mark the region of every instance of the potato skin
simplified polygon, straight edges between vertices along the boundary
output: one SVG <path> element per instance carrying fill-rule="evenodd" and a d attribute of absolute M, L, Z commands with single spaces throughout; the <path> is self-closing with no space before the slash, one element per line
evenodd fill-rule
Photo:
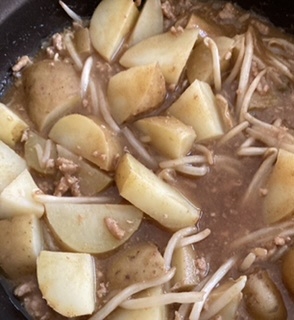
<path fill-rule="evenodd" d="M 27 98 L 28 112 L 31 119 L 39 131 L 47 133 L 56 120 L 64 115 L 72 112 L 81 104 L 80 89 L 80 82 L 79 75 L 71 64 L 59 61 L 54 61 L 45 59 L 27 68 L 23 74 L 24 84 L 24 90 Z"/>
<path fill-rule="evenodd" d="M 162 275 L 166 272 L 164 260 L 157 247 L 150 243 L 141 243 L 127 249 L 120 254 L 117 255 L 112 261 L 111 267 L 108 270 L 107 274 L 107 278 L 113 289 L 122 289 L 132 284 L 153 279 Z"/>

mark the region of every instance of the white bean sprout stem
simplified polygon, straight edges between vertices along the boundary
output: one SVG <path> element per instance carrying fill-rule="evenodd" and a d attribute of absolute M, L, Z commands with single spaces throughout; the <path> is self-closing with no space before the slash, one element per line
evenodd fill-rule
<path fill-rule="evenodd" d="M 207 299 L 210 293 L 213 289 L 227 273 L 237 261 L 237 257 L 233 257 L 228 260 L 221 266 L 219 268 L 211 277 L 200 292 L 204 292 L 204 297 L 202 301 L 200 302 L 196 302 L 193 306 L 192 310 L 189 317 L 189 320 L 198 320 L 200 316 L 200 314 Z"/>
<path fill-rule="evenodd" d="M 256 76 L 250 85 L 244 96 L 241 107 L 239 116 L 239 120 L 240 122 L 244 121 L 244 114 L 247 113 L 250 103 L 252 96 L 261 80 L 267 71 L 268 70 L 264 69 Z"/>
<path fill-rule="evenodd" d="M 249 122 L 248 121 L 244 121 L 235 126 L 225 134 L 222 136 L 218 142 L 219 145 L 221 145 L 227 142 L 232 139 L 245 130 L 249 126 Z"/>
<path fill-rule="evenodd" d="M 239 82 L 237 93 L 237 97 L 236 106 L 237 114 L 240 114 L 241 105 L 242 105 L 244 97 L 249 81 L 250 74 L 251 70 L 251 66 L 252 62 L 254 49 L 253 44 L 253 40 L 252 31 L 250 27 L 246 32 L 245 37 L 245 49 L 244 56 L 241 68 Z"/>
<path fill-rule="evenodd" d="M 71 19 L 78 23 L 82 25 L 83 21 L 82 18 L 71 9 L 62 1 L 60 0 L 59 3 L 61 6 Z"/>
<path fill-rule="evenodd" d="M 172 160 L 168 160 L 162 161 L 159 163 L 159 167 L 163 169 L 166 168 L 172 168 L 180 165 L 189 164 L 200 164 L 208 162 L 205 156 L 197 155 L 190 155 L 192 156 L 188 156 Z"/>
<path fill-rule="evenodd" d="M 209 171 L 209 170 L 208 166 L 204 166 L 197 167 L 190 165 L 184 164 L 186 165 L 180 165 L 175 167 L 176 171 L 180 172 L 187 175 L 194 176 L 202 176 L 206 175 Z"/>
<path fill-rule="evenodd" d="M 149 308 L 176 303 L 194 303 L 200 301 L 202 301 L 204 294 L 200 292 L 177 292 L 173 293 L 167 293 L 159 295 L 141 298 L 131 299 L 125 301 L 120 304 L 120 307 L 127 309 L 133 310 L 140 309 Z"/>
<path fill-rule="evenodd" d="M 197 233 L 197 229 L 194 225 L 193 227 L 189 227 L 182 229 L 181 229 L 174 233 L 168 242 L 168 243 L 164 252 L 163 258 L 164 258 L 166 268 L 169 269 L 171 268 L 171 264 L 172 258 L 174 251 L 177 246 L 179 242 L 183 237 Z"/>
<path fill-rule="evenodd" d="M 220 93 L 222 85 L 221 80 L 221 73 L 220 62 L 219 51 L 217 46 L 214 40 L 213 40 L 209 37 L 205 37 L 204 40 L 203 39 L 205 45 L 210 49 L 212 57 L 213 67 L 213 71 L 215 90 Z"/>
<path fill-rule="evenodd" d="M 240 71 L 242 63 L 243 57 L 244 59 L 245 47 L 245 38 L 243 34 L 241 41 L 239 52 L 237 59 L 233 68 L 230 73 L 230 74 L 224 82 L 223 85 L 225 87 L 231 84 L 235 79 Z"/>
<path fill-rule="evenodd" d="M 175 268 L 173 268 L 168 271 L 164 275 L 151 280 L 145 281 L 131 285 L 127 287 L 121 291 L 108 301 L 97 313 L 92 316 L 89 320 L 103 320 L 114 310 L 124 301 L 134 294 L 152 287 L 158 286 L 163 284 L 171 280 L 175 273 Z"/>
<path fill-rule="evenodd" d="M 85 62 L 82 70 L 80 86 L 81 88 L 81 98 L 83 99 L 85 96 L 89 86 L 90 81 L 90 77 L 91 71 L 93 64 L 93 57 L 91 56 L 89 56 Z"/>
<path fill-rule="evenodd" d="M 277 149 L 273 148 L 271 148 L 267 150 L 269 154 L 265 160 L 264 160 L 255 174 L 245 193 L 243 200 L 242 199 L 243 204 L 249 201 L 250 201 L 251 197 L 254 195 L 258 194 L 258 191 L 260 187 L 264 181 L 268 176 L 273 164 L 275 161 L 277 157 Z"/>
<path fill-rule="evenodd" d="M 207 228 L 202 231 L 194 235 L 184 237 L 179 240 L 177 246 L 175 247 L 182 247 L 196 243 L 201 241 L 208 237 L 211 233 L 211 230 Z"/>
<path fill-rule="evenodd" d="M 80 71 L 81 71 L 83 67 L 83 63 L 81 59 L 76 51 L 76 50 L 71 39 L 72 35 L 73 34 L 67 33 L 64 36 L 64 43 L 67 50 L 74 63 L 78 69 Z"/>

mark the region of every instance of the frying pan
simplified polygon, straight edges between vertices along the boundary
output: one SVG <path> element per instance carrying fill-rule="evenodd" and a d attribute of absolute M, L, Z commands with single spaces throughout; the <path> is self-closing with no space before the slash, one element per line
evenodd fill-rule
<path fill-rule="evenodd" d="M 55 32 L 63 30 L 63 28 L 71 23 L 70 19 L 61 8 L 57 0 L 0 0 L 0 98 L 4 95 L 12 80 L 11 73 L 11 67 L 19 57 L 25 54 L 34 55 L 39 49 L 41 41 L 44 40 Z M 241 0 L 234 1 L 246 9 L 251 9 L 262 15 L 267 16 L 271 22 L 289 32 L 294 34 L 294 11 L 293 0 Z M 17 302 L 9 293 L 11 291 L 9 285 L 4 279 L 0 278 L 0 319 L 13 320 L 19 320 L 30 319 Z M 100 0 L 64 0 L 76 13 L 83 17 L 90 17 Z"/>

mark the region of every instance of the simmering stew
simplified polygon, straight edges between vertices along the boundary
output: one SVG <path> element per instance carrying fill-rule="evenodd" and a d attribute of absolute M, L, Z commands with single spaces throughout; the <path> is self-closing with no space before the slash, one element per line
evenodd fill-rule
<path fill-rule="evenodd" d="M 294 208 L 294 143 L 293 126 L 294 45 L 293 38 L 253 12 L 245 11 L 230 2 L 154 0 L 139 1 L 123 0 L 101 0 L 90 20 L 82 18 L 61 0 L 60 4 L 73 20 L 72 26 L 46 40 L 37 57 L 23 56 L 13 65 L 14 83 L 0 105 L 0 265 L 4 274 L 13 283 L 14 293 L 34 319 L 133 319 L 152 320 L 290 319 L 294 311 L 293 297 L 294 291 L 294 222 L 292 216 Z"/>

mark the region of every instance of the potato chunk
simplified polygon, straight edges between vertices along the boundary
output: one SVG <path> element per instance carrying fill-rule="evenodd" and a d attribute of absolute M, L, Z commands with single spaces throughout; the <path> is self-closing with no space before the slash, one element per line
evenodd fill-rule
<path fill-rule="evenodd" d="M 43 247 L 43 236 L 40 222 L 36 216 L 32 215 L 24 215 L 15 217 L 11 220 L 0 220 L 0 265 L 10 278 L 15 278 L 24 275 L 30 274 L 35 271 L 36 265 L 36 260 Z"/>
<path fill-rule="evenodd" d="M 96 301 L 96 280 L 94 259 L 89 254 L 42 251 L 37 260 L 37 277 L 40 289 L 44 298 L 53 309 L 65 317 L 76 317 L 93 313 Z"/>
<path fill-rule="evenodd" d="M 165 262 L 157 247 L 150 243 L 140 243 L 122 251 L 116 256 L 115 256 L 111 262 L 111 268 L 108 268 L 107 279 L 112 289 L 117 289 L 121 290 L 130 285 L 141 282 L 151 280 L 165 274 L 166 273 Z"/>
<path fill-rule="evenodd" d="M 64 247 L 78 252 L 91 253 L 103 253 L 115 249 L 126 241 L 138 228 L 143 217 L 142 212 L 133 206 L 129 205 L 83 204 L 71 204 L 47 203 L 45 207 L 47 219 L 52 229 Z"/>
<path fill-rule="evenodd" d="M 129 39 L 128 40 L 128 44 L 131 46 L 143 40 L 155 35 L 163 32 L 163 15 L 161 5 L 161 0 L 147 0 L 145 3 L 143 8 L 140 14 L 137 22 L 133 30 Z"/>
<path fill-rule="evenodd" d="M 125 154 L 119 163 L 116 173 L 115 178 L 119 191 L 122 196 L 166 228 L 173 230 L 177 230 L 188 226 L 192 226 L 198 221 L 200 213 L 200 209 L 191 204 L 182 194 L 156 176 L 152 171 L 148 169 L 130 154 Z"/>
<path fill-rule="evenodd" d="M 75 175 L 78 179 L 81 193 L 86 196 L 91 196 L 96 194 L 103 190 L 112 183 L 113 179 L 105 172 L 101 170 L 96 166 L 92 166 L 91 164 L 80 158 L 80 157 L 59 145 L 57 145 L 57 150 L 58 156 L 73 162 L 78 166 L 77 171 Z"/>
<path fill-rule="evenodd" d="M 191 54 L 187 63 L 187 74 L 190 84 L 196 79 L 209 83 L 211 86 L 214 82 L 213 71 L 213 64 L 212 55 L 210 49 L 204 44 L 204 40 L 196 45 Z M 230 66 L 230 59 L 227 58 L 231 56 L 235 42 L 234 39 L 226 37 L 217 37 L 213 39 L 218 47 L 221 72 L 227 71 Z"/>
<path fill-rule="evenodd" d="M 158 64 L 150 64 L 152 65 L 137 66 L 121 72 L 115 75 L 110 79 L 107 92 L 111 114 L 118 123 L 122 123 L 133 118 L 135 116 L 145 112 L 150 111 L 159 106 L 163 101 L 166 95 L 165 80 Z"/>
<path fill-rule="evenodd" d="M 284 150 L 280 148 L 277 160 L 266 185 L 267 193 L 264 199 L 263 205 L 265 218 L 268 223 L 274 223 L 293 214 L 294 208 L 294 154 Z"/>
<path fill-rule="evenodd" d="M 169 158 L 179 158 L 185 156 L 190 151 L 196 137 L 195 131 L 191 127 L 186 125 L 177 119 L 173 117 L 167 116 L 155 116 L 157 117 L 152 117 L 141 119 L 135 122 L 135 126 L 140 130 L 141 134 L 143 134 L 150 139 L 149 143 L 155 147 L 161 154 Z"/>
<path fill-rule="evenodd" d="M 0 139 L 0 168 L 1 172 L 0 187 L 0 192 L 2 192 L 5 187 L 9 184 L 25 169 L 26 169 L 26 163 L 24 159 L 19 156 L 16 152 L 3 142 Z"/>
<path fill-rule="evenodd" d="M 36 202 L 33 198 L 33 193 L 39 190 L 31 175 L 27 169 L 26 169 L 21 173 L 7 186 L 4 189 L 0 195 L 0 219 L 6 218 L 10 218 L 14 216 L 21 215 L 33 214 L 40 218 L 44 212 L 44 206 L 40 203 Z"/>
<path fill-rule="evenodd" d="M 191 245 L 187 246 L 180 247 L 175 249 L 172 259 L 172 267 L 176 267 L 176 272 L 171 282 L 173 290 L 183 291 L 189 289 L 191 290 L 194 287 L 200 282 L 199 270 L 197 270 L 195 261 L 197 257 L 197 254 Z"/>
<path fill-rule="evenodd" d="M 11 147 L 14 147 L 16 143 L 20 141 L 24 131 L 28 128 L 28 124 L 27 124 L 15 113 L 2 103 L 0 103 L 0 125 L 1 129 L 0 134 L 0 140 L 1 140 L 5 143 Z"/>
<path fill-rule="evenodd" d="M 235 280 L 230 279 L 214 289 L 211 293 L 207 302 L 207 308 L 205 308 L 201 314 L 201 320 L 208 320 L 218 316 L 223 316 L 222 320 L 223 319 L 230 320 L 236 320 L 236 314 L 240 301 L 242 297 L 242 291 L 246 284 L 247 278 L 246 276 L 242 276 Z"/>
<path fill-rule="evenodd" d="M 132 0 L 102 0 L 94 11 L 90 24 L 90 35 L 93 46 L 102 57 L 108 61 L 111 61 L 114 55 L 118 50 L 124 39 L 131 30 L 137 20 L 139 13 L 138 9 Z"/>
<path fill-rule="evenodd" d="M 198 80 L 195 80 L 171 106 L 168 110 L 168 114 L 169 114 L 177 118 L 184 123 L 191 126 L 196 133 L 196 141 L 201 141 L 218 138 L 220 136 L 224 133 L 221 120 L 217 110 L 215 97 L 210 86 L 206 83 Z"/>
<path fill-rule="evenodd" d="M 255 319 L 266 320 L 287 320 L 287 311 L 281 294 L 279 290 L 274 283 L 266 271 L 262 270 L 251 274 L 248 278 L 244 291 L 244 297 L 248 308 L 250 312 Z"/>
<path fill-rule="evenodd" d="M 24 89 L 27 97 L 28 105 L 28 112 L 31 119 L 39 130 L 44 133 L 47 133 L 55 122 L 64 115 L 73 112 L 81 104 L 80 89 L 80 79 L 78 74 L 71 64 L 59 61 L 43 60 L 34 64 L 26 69 L 23 75 L 24 83 Z"/>
<path fill-rule="evenodd" d="M 95 164 L 99 167 L 104 170 L 110 171 L 114 169 L 118 159 L 122 152 L 121 146 L 117 136 L 109 129 L 96 117 L 88 117 L 78 114 L 72 114 L 62 118 L 54 125 L 49 134 L 49 137 L 55 142 Z"/>
<path fill-rule="evenodd" d="M 177 84 L 180 76 L 181 75 L 198 35 L 198 30 L 194 29 L 185 29 L 182 33 L 174 34 L 169 31 L 146 39 L 129 48 L 122 56 L 119 62 L 125 67 L 130 67 L 155 63 L 159 63 L 161 69 L 166 80 L 170 84 Z"/>

